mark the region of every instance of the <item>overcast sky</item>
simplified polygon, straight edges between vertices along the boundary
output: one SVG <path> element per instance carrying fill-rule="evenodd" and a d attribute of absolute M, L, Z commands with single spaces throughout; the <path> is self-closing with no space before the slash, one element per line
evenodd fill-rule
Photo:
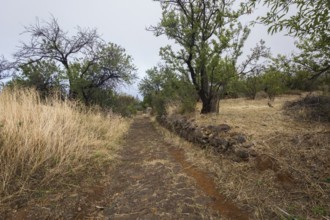
<path fill-rule="evenodd" d="M 158 55 L 159 48 L 171 42 L 165 37 L 155 37 L 152 33 L 145 30 L 148 26 L 157 24 L 161 16 L 161 11 L 159 3 L 151 0 L 95 0 L 95 1 L 79 0 L 1 0 L 0 15 L 0 55 L 4 55 L 7 59 L 11 60 L 11 55 L 16 51 L 20 41 L 25 41 L 29 40 L 29 36 L 20 34 L 24 31 L 24 26 L 35 24 L 37 17 L 40 20 L 48 20 L 52 15 L 58 19 L 58 23 L 63 29 L 73 33 L 75 32 L 74 28 L 78 26 L 82 27 L 97 28 L 103 39 L 120 45 L 126 49 L 127 53 L 133 57 L 135 66 L 138 68 L 138 74 L 139 78 L 143 78 L 146 70 L 156 65 L 160 60 Z M 252 29 L 252 31 L 244 49 L 246 53 L 262 38 L 266 41 L 266 45 L 272 48 L 272 54 L 289 54 L 294 50 L 293 39 L 286 37 L 281 33 L 274 36 L 270 36 L 266 33 L 267 28 L 259 25 Z M 128 93 L 135 95 L 137 92 L 137 85 L 126 89 Z M 251 21 L 252 16 L 243 18 L 243 22 Z M 262 7 L 259 11 L 263 11 Z"/>

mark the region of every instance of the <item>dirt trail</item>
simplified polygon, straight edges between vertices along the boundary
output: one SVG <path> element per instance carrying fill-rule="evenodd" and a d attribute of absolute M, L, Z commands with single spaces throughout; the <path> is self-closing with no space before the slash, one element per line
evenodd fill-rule
<path fill-rule="evenodd" d="M 219 219 L 221 216 L 233 219 L 248 219 L 246 215 L 239 210 L 236 206 L 226 201 L 218 194 L 212 181 L 204 172 L 198 170 L 185 161 L 183 152 L 169 146 L 164 142 L 148 119 L 144 118 L 136 119 L 128 133 L 125 146 L 121 154 L 123 162 L 118 167 L 115 172 L 114 179 L 120 181 L 115 181 L 109 189 L 110 195 L 114 195 L 112 199 L 112 204 L 116 204 L 111 215 L 106 217 L 122 219 Z"/>
<path fill-rule="evenodd" d="M 93 186 L 88 190 L 80 189 L 86 194 L 76 196 L 70 203 L 65 197 L 57 202 L 62 204 L 58 206 L 37 206 L 41 209 L 31 209 L 17 212 L 12 219 L 54 219 L 58 218 L 73 219 L 234 219 L 243 220 L 248 219 L 248 215 L 237 208 L 234 204 L 227 201 L 218 193 L 212 180 L 205 172 L 199 170 L 184 159 L 184 152 L 165 143 L 148 118 L 139 117 L 135 119 L 125 139 L 124 145 L 120 153 L 120 162 L 108 174 L 111 180 L 99 186 Z M 32 215 L 30 211 L 34 213 L 44 211 L 44 215 Z"/>

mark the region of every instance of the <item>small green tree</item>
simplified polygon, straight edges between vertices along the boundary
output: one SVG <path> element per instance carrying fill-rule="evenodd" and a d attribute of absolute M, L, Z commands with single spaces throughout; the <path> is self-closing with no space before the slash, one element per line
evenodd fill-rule
<path fill-rule="evenodd" d="M 41 61 L 54 62 L 60 69 L 68 84 L 69 97 L 73 99 L 79 98 L 87 104 L 92 103 L 91 97 L 93 97 L 93 93 L 98 90 L 112 88 L 119 83 L 127 83 L 132 81 L 135 77 L 135 68 L 132 62 L 132 58 L 126 54 L 124 49 L 119 46 L 112 43 L 105 43 L 100 37 L 95 29 L 83 29 L 79 27 L 74 35 L 70 35 L 60 27 L 56 19 L 52 17 L 49 22 L 41 22 L 37 21 L 36 24 L 25 27 L 25 33 L 30 34 L 31 40 L 27 43 L 22 43 L 20 49 L 16 52 L 14 56 L 16 60 L 15 63 L 20 66 L 29 65 Z"/>
<path fill-rule="evenodd" d="M 287 78 L 284 74 L 277 70 L 272 68 L 268 68 L 262 76 L 262 85 L 263 89 L 267 94 L 270 100 L 274 100 L 276 96 L 282 93 L 286 90 L 286 78 Z"/>
<path fill-rule="evenodd" d="M 62 73 L 60 69 L 54 62 L 49 61 L 40 61 L 26 65 L 20 66 L 20 71 L 13 77 L 11 85 L 26 87 L 34 87 L 40 94 L 44 98 L 48 96 L 54 92 L 61 92 L 64 96 L 64 85 L 60 83 L 63 78 Z"/>
<path fill-rule="evenodd" d="M 140 91 L 144 97 L 144 102 L 155 109 L 158 115 L 167 115 L 166 109 L 167 105 L 173 103 L 180 105 L 179 109 L 180 113 L 191 112 L 195 110 L 195 106 L 197 101 L 197 95 L 193 86 L 183 77 L 179 77 L 171 68 L 164 66 L 160 66 L 147 70 L 147 76 L 140 82 L 139 87 Z"/>
<path fill-rule="evenodd" d="M 225 89 L 223 93 L 223 98 L 235 98 L 244 97 L 245 95 L 246 89 L 246 85 L 243 77 L 237 74 L 229 80 Z"/>
<path fill-rule="evenodd" d="M 173 66 L 177 72 L 181 74 L 192 83 L 203 104 L 201 112 L 204 114 L 218 111 L 218 105 L 220 96 L 217 88 L 222 86 L 220 82 L 215 81 L 217 77 L 219 67 L 221 70 L 221 60 L 225 58 L 230 59 L 235 67 L 237 58 L 241 54 L 241 50 L 246 39 L 249 33 L 249 29 L 241 25 L 237 19 L 242 14 L 242 10 L 233 10 L 233 1 L 229 0 L 167 0 L 169 1 L 155 0 L 161 3 L 162 13 L 162 20 L 157 26 L 149 28 L 154 32 L 156 36 L 165 35 L 176 43 L 181 48 L 175 51 L 169 46 L 162 48 L 160 52 L 162 57 L 168 64 Z"/>
<path fill-rule="evenodd" d="M 245 93 L 249 98 L 253 99 L 257 98 L 256 97 L 258 91 L 262 90 L 262 75 L 267 67 L 267 62 L 265 61 L 271 57 L 270 50 L 271 49 L 267 48 L 264 40 L 260 40 L 252 50 L 251 48 L 251 54 L 248 55 L 245 61 L 243 61 L 239 69 L 239 74 L 242 75 L 245 82 Z"/>
<path fill-rule="evenodd" d="M 254 99 L 255 99 L 258 92 L 262 90 L 263 86 L 262 85 L 262 70 L 260 69 L 255 69 L 253 72 L 245 77 L 245 93 L 249 98 Z"/>
<path fill-rule="evenodd" d="M 136 114 L 139 107 L 139 102 L 141 102 L 134 97 L 129 95 L 121 94 L 115 94 L 112 101 L 111 107 L 113 111 L 113 112 L 118 113 L 125 117 L 131 117 L 131 116 Z"/>
<path fill-rule="evenodd" d="M 98 53 L 97 52 L 98 59 L 91 63 L 87 60 L 70 64 L 71 83 L 70 88 L 74 93 L 76 97 L 83 101 L 86 105 L 99 104 L 95 101 L 100 99 L 96 96 L 100 94 L 100 91 L 110 90 L 114 90 L 118 85 L 126 83 L 127 84 L 131 84 L 136 77 L 134 73 L 135 67 L 132 63 L 132 58 L 126 54 L 123 48 L 115 44 L 109 43 L 109 44 L 100 46 Z"/>

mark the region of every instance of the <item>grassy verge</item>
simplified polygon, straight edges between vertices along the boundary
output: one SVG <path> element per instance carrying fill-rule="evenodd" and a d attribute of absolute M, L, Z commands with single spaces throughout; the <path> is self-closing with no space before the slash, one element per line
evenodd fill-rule
<path fill-rule="evenodd" d="M 238 132 L 246 134 L 249 140 L 254 143 L 254 149 L 258 152 L 259 158 L 251 158 L 249 162 L 237 163 L 227 159 L 222 155 L 216 154 L 210 150 L 202 150 L 170 134 L 166 134 L 168 141 L 174 142 L 185 150 L 187 159 L 193 164 L 211 172 L 218 186 L 218 190 L 223 194 L 251 213 L 252 219 L 330 219 L 330 213 L 330 128 L 329 123 L 305 121 L 299 121 L 287 114 L 283 107 L 286 102 L 299 100 L 300 96 L 283 96 L 276 99 L 271 108 L 266 100 L 249 100 L 241 99 L 223 100 L 220 104 L 220 115 L 201 116 L 197 111 L 194 116 L 196 123 L 203 125 L 213 125 L 226 123 L 231 126 L 232 130 Z M 262 165 L 270 165 L 266 163 L 276 164 L 276 169 L 263 169 Z"/>
<path fill-rule="evenodd" d="M 54 99 L 42 101 L 34 90 L 6 90 L 1 92 L 0 97 L 0 204 L 11 200 L 15 197 L 26 193 L 30 193 L 39 188 L 47 187 L 50 184 L 54 185 L 67 184 L 64 179 L 69 176 L 74 176 L 94 166 L 101 166 L 100 162 L 113 159 L 116 149 L 116 144 L 123 133 L 127 130 L 129 122 L 126 120 L 116 115 L 106 115 L 96 110 L 84 110 L 76 103 Z"/>

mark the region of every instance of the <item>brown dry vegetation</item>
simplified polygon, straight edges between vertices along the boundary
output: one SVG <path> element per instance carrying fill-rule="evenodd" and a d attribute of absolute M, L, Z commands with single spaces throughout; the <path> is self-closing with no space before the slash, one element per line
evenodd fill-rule
<path fill-rule="evenodd" d="M 87 170 L 94 169 L 95 173 L 105 162 L 110 161 L 115 157 L 116 148 L 118 140 L 127 130 L 129 126 L 129 121 L 118 116 L 109 114 L 108 115 L 96 110 L 84 110 L 79 104 L 66 101 L 62 101 L 55 98 L 50 100 L 42 101 L 34 90 L 6 90 L 1 92 L 0 97 L 0 198 L 0 207 L 9 202 L 13 202 L 16 197 L 24 195 L 28 196 L 41 190 L 51 186 L 70 185 L 70 177 L 76 178 L 80 174 Z"/>
<path fill-rule="evenodd" d="M 267 99 L 257 100 L 235 99 L 223 100 L 220 104 L 220 115 L 201 116 L 197 113 L 193 116 L 198 124 L 207 125 L 227 124 L 231 126 L 233 131 L 246 134 L 249 140 L 254 143 L 253 147 L 259 156 L 255 158 L 251 158 L 249 162 L 237 163 L 227 159 L 222 155 L 216 154 L 210 150 L 202 150 L 165 131 L 168 141 L 175 142 L 183 148 L 189 161 L 196 166 L 211 171 L 218 185 L 218 190 L 243 208 L 249 211 L 254 219 L 330 219 L 330 123 L 312 122 L 306 118 L 306 120 L 296 120 L 282 108 L 286 102 L 297 100 L 301 96 L 283 96 L 277 98 L 270 104 L 274 107 L 269 107 Z M 305 115 L 300 110 L 298 114 Z"/>

